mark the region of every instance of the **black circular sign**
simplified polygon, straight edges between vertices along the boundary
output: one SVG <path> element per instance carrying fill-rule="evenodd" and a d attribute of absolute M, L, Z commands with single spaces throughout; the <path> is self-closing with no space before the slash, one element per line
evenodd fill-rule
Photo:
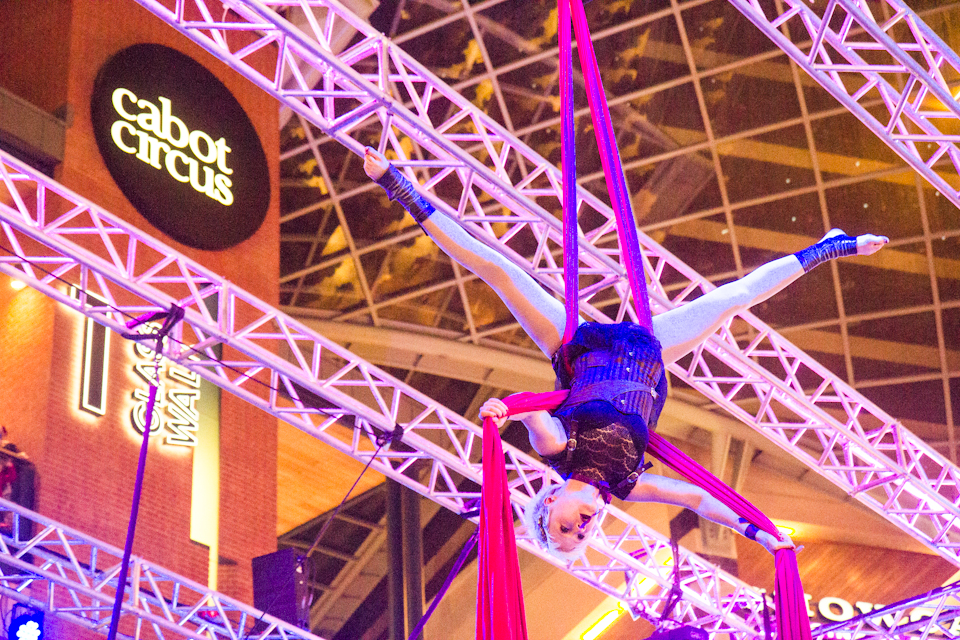
<path fill-rule="evenodd" d="M 97 144 L 111 175 L 130 202 L 156 227 L 185 245 L 206 250 L 220 250 L 234 246 L 252 236 L 259 229 L 266 215 L 270 195 L 269 174 L 265 154 L 253 125 L 233 95 L 210 71 L 184 53 L 159 45 L 141 43 L 118 52 L 101 69 L 95 81 L 91 105 L 92 121 Z"/>

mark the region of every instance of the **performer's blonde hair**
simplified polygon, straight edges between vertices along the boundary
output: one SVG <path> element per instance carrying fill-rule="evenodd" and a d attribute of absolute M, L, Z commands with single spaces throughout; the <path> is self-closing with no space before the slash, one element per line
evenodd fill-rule
<path fill-rule="evenodd" d="M 551 485 L 545 482 L 543 486 L 527 504 L 523 513 L 523 521 L 526 529 L 537 544 L 543 549 L 555 557 L 566 562 L 571 562 L 583 554 L 589 541 L 586 537 L 576 545 L 572 551 L 564 551 L 560 549 L 558 543 L 548 534 L 549 508 L 545 501 L 547 497 L 554 494 L 561 489 L 563 485 Z"/>

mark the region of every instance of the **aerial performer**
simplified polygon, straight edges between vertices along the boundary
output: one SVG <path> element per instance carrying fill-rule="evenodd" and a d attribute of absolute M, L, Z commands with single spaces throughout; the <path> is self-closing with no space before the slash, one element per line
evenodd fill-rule
<path fill-rule="evenodd" d="M 386 190 L 391 199 L 397 199 L 444 252 L 492 287 L 525 331 L 551 361 L 557 376 L 557 387 L 571 390 L 561 405 L 553 412 L 536 411 L 510 416 L 523 422 L 535 451 L 565 479 L 561 484 L 546 484 L 525 509 L 525 526 L 542 548 L 562 559 L 571 560 L 583 552 L 601 511 L 612 495 L 626 501 L 666 503 L 691 509 L 706 518 L 757 541 L 770 552 L 795 546 L 786 534 L 779 539 L 749 523 L 702 488 L 685 481 L 645 472 L 644 452 L 667 395 L 666 366 L 691 352 L 730 318 L 771 297 L 820 264 L 842 256 L 873 254 L 889 241 L 886 237 L 867 234 L 852 238 L 835 229 L 807 249 L 766 263 L 741 279 L 712 290 L 693 301 L 652 317 L 646 325 L 628 322 L 605 324 L 580 320 L 572 340 L 563 345 L 565 316 L 563 304 L 540 286 L 530 275 L 466 232 L 458 223 L 435 210 L 383 155 L 367 147 L 364 160 L 364 171 Z M 480 414 L 502 423 L 507 417 L 507 404 L 493 397 L 482 406 Z"/>

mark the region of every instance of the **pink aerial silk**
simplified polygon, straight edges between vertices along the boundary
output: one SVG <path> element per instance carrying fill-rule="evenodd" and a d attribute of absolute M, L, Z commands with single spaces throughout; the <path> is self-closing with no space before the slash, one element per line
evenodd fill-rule
<path fill-rule="evenodd" d="M 638 324 L 652 331 L 652 317 L 635 220 L 583 6 L 582 0 L 558 0 L 561 116 L 561 151 L 563 179 L 564 266 L 566 325 L 563 342 L 570 342 L 579 320 L 578 230 L 577 226 L 575 136 L 573 112 L 571 18 L 576 39 L 602 165 L 616 219 L 623 263 L 629 278 Z M 499 431 L 491 419 L 484 420 L 482 500 L 479 535 L 478 602 L 476 640 L 523 640 L 527 638 L 511 507 Z M 701 487 L 740 516 L 769 534 L 782 538 L 773 523 L 752 504 L 658 434 L 650 432 L 647 451 L 695 485 Z M 779 640 L 811 640 L 811 633 L 794 550 L 784 549 L 775 553 L 777 630 Z M 510 415 L 536 410 L 554 410 L 568 394 L 567 389 L 543 394 L 523 393 L 504 398 Z"/>
<path fill-rule="evenodd" d="M 517 553 L 512 511 L 501 439 L 498 428 L 492 419 L 486 418 L 483 424 L 481 509 L 479 518 L 477 611 L 476 640 L 527 640 L 522 588 Z"/>
<path fill-rule="evenodd" d="M 655 432 L 650 432 L 646 451 L 689 481 L 705 490 L 740 516 L 769 534 L 782 538 L 775 526 L 759 509 L 695 461 Z M 778 640 L 811 640 L 811 633 L 805 600 L 798 570 L 795 551 L 791 549 L 780 549 L 775 554 L 775 605 Z M 527 392 L 516 394 L 503 399 L 508 408 L 508 415 L 540 410 L 552 411 L 561 404 L 570 391 L 562 390 L 538 394 Z M 487 494 L 487 481 L 486 470 L 487 460 L 485 443 L 484 454 L 484 501 Z M 479 636 L 479 620 L 478 616 L 478 639 L 490 640 L 501 636 Z M 492 421 L 484 420 L 484 438 L 487 439 L 487 423 Z M 502 465 L 502 446 L 498 458 Z M 498 447 L 500 441 L 498 432 L 496 438 Z M 515 562 L 515 542 L 512 547 Z M 504 635 L 505 638 L 521 637 Z"/>

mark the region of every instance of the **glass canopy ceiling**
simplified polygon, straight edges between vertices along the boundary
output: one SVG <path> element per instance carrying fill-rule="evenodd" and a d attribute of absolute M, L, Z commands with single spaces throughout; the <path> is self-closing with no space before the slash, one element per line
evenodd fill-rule
<path fill-rule="evenodd" d="M 873 232 L 889 236 L 892 244 L 877 256 L 822 267 L 754 311 L 757 315 L 956 462 L 955 424 L 960 420 L 960 213 L 802 71 L 725 0 L 595 0 L 586 6 L 639 227 L 717 285 L 738 277 L 766 261 L 808 245 L 834 226 L 853 234 Z M 287 121 L 281 135 L 281 304 L 288 312 L 334 321 L 403 329 L 521 352 L 539 353 L 488 287 L 445 257 L 403 211 L 365 178 L 359 158 L 295 116 Z M 546 158 L 560 164 L 555 2 L 498 0 L 472 3 L 441 0 L 384 0 L 369 21 Z M 606 201 L 605 187 L 582 86 L 577 86 L 578 171 L 582 185 Z M 926 1 L 911 3 L 924 20 L 955 49 L 960 48 L 960 2 Z M 369 143 L 375 145 L 380 131 L 370 129 Z"/>

